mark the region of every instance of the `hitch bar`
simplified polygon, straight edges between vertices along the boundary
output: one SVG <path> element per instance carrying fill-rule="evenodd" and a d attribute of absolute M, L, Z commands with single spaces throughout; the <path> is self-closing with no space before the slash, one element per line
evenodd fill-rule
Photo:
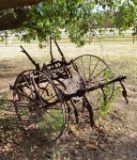
<path fill-rule="evenodd" d="M 128 77 L 122 75 L 120 76 L 117 78 L 105 83 L 101 83 L 97 85 L 90 88 L 86 88 L 85 90 L 85 88 L 77 90 L 76 93 L 68 94 L 70 95 L 63 94 L 65 99 L 68 100 L 73 97 L 77 96 L 81 97 L 82 96 L 87 92 L 88 92 L 102 88 L 103 88 L 108 85 L 113 83 L 118 82 L 120 83 L 123 90 L 122 92 L 123 96 L 128 104 L 127 93 L 126 89 L 123 83 L 121 82 Z"/>

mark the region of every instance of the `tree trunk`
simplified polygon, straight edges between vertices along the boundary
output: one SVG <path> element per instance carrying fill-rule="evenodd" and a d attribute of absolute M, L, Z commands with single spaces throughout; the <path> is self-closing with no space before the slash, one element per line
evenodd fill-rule
<path fill-rule="evenodd" d="M 1 0 L 0 5 L 0 10 L 12 8 L 22 7 L 31 5 L 36 4 L 45 0 Z"/>
<path fill-rule="evenodd" d="M 22 26 L 23 22 L 27 20 L 27 16 L 26 15 L 27 13 L 26 8 L 24 8 L 20 9 L 22 8 L 19 9 L 15 11 L 16 15 L 15 15 L 11 13 L 5 14 L 7 15 L 1 15 L 0 18 L 0 28 L 1 32 L 3 30 L 14 29 L 18 28 Z"/>
<path fill-rule="evenodd" d="M 27 15 L 26 17 L 28 9 L 27 7 L 27 9 L 23 6 L 28 6 L 39 3 L 40 2 L 45 1 L 47 0 L 0 0 L 3 2 L 0 2 L 0 31 L 4 30 L 15 29 L 21 27 L 26 20 L 27 20 Z M 11 9 L 9 8 L 13 8 L 17 11 L 15 11 L 16 15 L 15 15 L 11 13 L 4 15 L 2 10 L 7 9 Z"/>

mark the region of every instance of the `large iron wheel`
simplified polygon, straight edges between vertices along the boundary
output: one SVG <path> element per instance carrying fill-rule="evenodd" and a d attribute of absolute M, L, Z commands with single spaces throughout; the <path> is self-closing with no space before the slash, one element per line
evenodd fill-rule
<path fill-rule="evenodd" d="M 34 139 L 37 140 L 45 140 L 45 142 L 52 142 L 58 139 L 63 133 L 63 131 L 65 127 L 65 109 L 63 101 L 61 95 L 59 91 L 53 82 L 47 75 L 40 71 L 34 70 L 28 70 L 23 72 L 17 77 L 13 89 L 13 93 L 14 103 L 15 109 L 19 123 L 27 132 L 28 133 L 34 135 Z"/>
<path fill-rule="evenodd" d="M 100 84 L 100 83 L 104 83 L 107 82 L 113 78 L 113 74 L 109 66 L 105 61 L 98 57 L 94 55 L 87 54 L 78 57 L 73 60 L 73 62 L 77 65 L 78 69 L 84 80 L 85 84 L 85 85 L 87 89 Z M 93 107 L 93 111 L 95 109 L 98 109 L 103 103 L 103 105 L 107 105 L 107 104 L 111 99 L 113 94 L 114 88 L 114 84 L 112 84 L 100 89 L 99 89 L 92 91 L 88 93 L 87 92 L 87 97 L 90 101 Z"/>

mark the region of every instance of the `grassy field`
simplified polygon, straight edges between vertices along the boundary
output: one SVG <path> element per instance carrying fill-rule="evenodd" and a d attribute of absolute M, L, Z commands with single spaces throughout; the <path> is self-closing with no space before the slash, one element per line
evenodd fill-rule
<path fill-rule="evenodd" d="M 38 160 L 128 160 L 136 160 L 137 158 L 137 109 L 137 59 L 137 40 L 133 45 L 132 41 L 132 37 L 122 41 L 117 38 L 112 37 L 111 39 L 102 36 L 99 40 L 93 38 L 93 42 L 89 45 L 88 43 L 84 46 L 80 48 L 69 42 L 68 39 L 64 39 L 58 43 L 65 56 L 68 61 L 80 55 L 87 54 L 92 54 L 98 56 L 107 62 L 113 71 L 115 77 L 122 75 L 126 75 L 127 79 L 124 83 L 127 89 L 128 93 L 129 104 L 127 105 L 121 95 L 117 99 L 113 104 L 113 108 L 109 114 L 97 121 L 97 128 L 90 129 L 88 122 L 87 113 L 80 113 L 80 117 L 85 117 L 81 120 L 79 125 L 68 125 L 63 135 L 56 143 L 47 145 L 41 142 L 34 143 L 35 135 L 32 137 L 28 137 L 16 127 L 16 117 L 12 102 L 12 92 L 9 88 L 9 84 L 12 84 L 15 80 L 18 74 L 24 70 L 35 68 L 21 51 L 20 45 L 22 45 L 34 59 L 37 62 L 42 66 L 43 63 L 49 63 L 50 59 L 49 52 L 49 45 L 43 49 L 38 49 L 38 42 L 28 44 L 23 42 L 13 43 L 12 46 L 4 46 L 4 44 L 0 44 L 0 50 L 1 54 L 0 59 L 0 110 L 0 122 L 1 126 L 0 131 L 0 160 L 7 160 L 11 159 L 16 160 L 29 160 L 33 159 Z M 54 45 L 53 47 L 53 52 L 56 59 L 60 58 L 58 51 Z"/>

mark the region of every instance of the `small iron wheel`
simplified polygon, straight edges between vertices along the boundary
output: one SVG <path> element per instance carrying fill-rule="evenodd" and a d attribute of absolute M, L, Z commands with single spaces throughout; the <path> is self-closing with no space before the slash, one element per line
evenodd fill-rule
<path fill-rule="evenodd" d="M 85 85 L 86 89 L 87 89 L 100 84 L 101 83 L 105 83 L 112 79 L 113 78 L 113 74 L 109 66 L 105 61 L 98 57 L 94 55 L 86 54 L 85 55 L 79 56 L 72 61 L 77 65 L 78 69 L 84 80 Z M 98 108 L 100 105 L 99 103 L 105 102 L 104 103 L 105 106 L 109 100 L 110 101 L 111 98 L 113 94 L 114 88 L 114 83 L 103 88 L 103 90 L 99 89 L 92 91 L 88 93 L 86 93 L 87 95 L 88 100 L 89 100 L 93 107 L 93 110 Z"/>
<path fill-rule="evenodd" d="M 13 88 L 13 93 L 14 105 L 18 120 L 20 126 L 21 125 L 27 132 L 27 133 L 32 135 L 33 139 L 38 140 L 45 140 L 45 142 L 52 142 L 58 139 L 63 133 L 65 126 L 65 119 L 66 121 L 65 113 L 65 109 L 63 101 L 61 95 L 59 91 L 51 79 L 47 75 L 40 71 L 36 70 L 27 70 L 18 75 Z"/>

